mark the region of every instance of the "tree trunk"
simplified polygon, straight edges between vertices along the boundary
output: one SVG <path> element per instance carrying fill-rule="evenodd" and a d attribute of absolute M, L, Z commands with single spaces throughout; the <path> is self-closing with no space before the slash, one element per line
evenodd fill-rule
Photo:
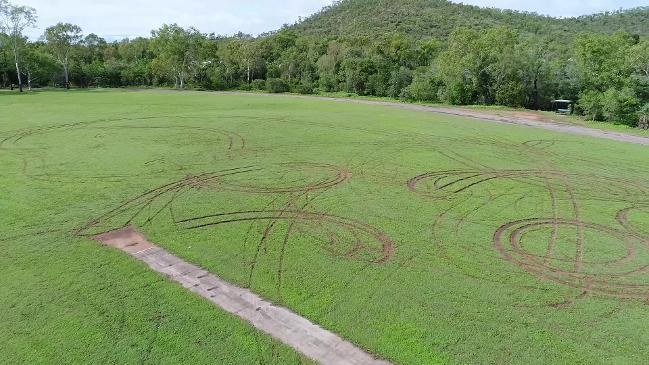
<path fill-rule="evenodd" d="M 68 68 L 67 62 L 63 64 L 64 68 L 65 80 L 65 85 L 66 89 L 70 89 L 69 77 Z"/>
<path fill-rule="evenodd" d="M 28 68 L 27 73 L 28 80 L 27 78 L 28 86 L 28 90 L 31 91 L 32 91 L 32 83 L 31 72 Z"/>
<path fill-rule="evenodd" d="M 249 63 L 247 66 L 247 83 L 250 84 L 251 82 L 251 68 Z"/>
<path fill-rule="evenodd" d="M 15 63 L 17 75 L 18 80 L 19 90 L 21 92 L 23 92 L 23 87 L 21 74 L 18 61 Z"/>
<path fill-rule="evenodd" d="M 23 87 L 21 74 L 19 64 L 18 46 L 17 41 L 17 37 L 15 33 L 13 35 L 13 51 L 16 70 L 18 81 L 19 88 L 20 92 L 23 92 Z"/>

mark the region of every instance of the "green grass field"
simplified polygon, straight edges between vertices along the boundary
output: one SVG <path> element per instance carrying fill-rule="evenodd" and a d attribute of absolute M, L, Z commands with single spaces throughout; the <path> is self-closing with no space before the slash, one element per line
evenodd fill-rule
<path fill-rule="evenodd" d="M 0 95 L 0 266 L 0 352 L 7 363 L 157 363 L 281 364 L 308 363 L 306 359 L 127 256 L 84 237 L 133 223 L 152 241 L 183 258 L 289 308 L 371 352 L 399 364 L 459 363 L 464 364 L 625 364 L 645 362 L 649 336 L 649 154 L 643 146 L 447 116 L 382 107 L 266 96 L 201 93 L 94 91 Z"/>

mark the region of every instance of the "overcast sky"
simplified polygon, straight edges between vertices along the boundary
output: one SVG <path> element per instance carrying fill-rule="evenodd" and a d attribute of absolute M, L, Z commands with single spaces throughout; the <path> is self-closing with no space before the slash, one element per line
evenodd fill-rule
<path fill-rule="evenodd" d="M 282 24 L 295 22 L 300 16 L 305 17 L 330 4 L 332 0 L 239 0 L 43 0 L 9 0 L 13 3 L 32 6 L 37 9 L 39 16 L 38 28 L 28 32 L 32 38 L 36 38 L 43 33 L 43 29 L 60 21 L 69 22 L 80 25 L 83 29 L 85 34 L 94 33 L 109 39 L 149 35 L 151 30 L 157 28 L 164 23 L 177 23 L 184 26 L 194 26 L 206 33 L 231 34 L 241 31 L 255 35 L 267 31 L 279 28 Z M 547 0 L 543 1 L 535 0 L 463 0 L 466 4 L 531 11 L 557 16 L 573 16 L 615 9 L 647 5 L 649 0 Z"/>

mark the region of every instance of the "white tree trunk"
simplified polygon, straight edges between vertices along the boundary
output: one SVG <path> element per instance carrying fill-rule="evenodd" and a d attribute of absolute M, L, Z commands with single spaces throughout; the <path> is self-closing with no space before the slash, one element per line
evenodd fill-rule
<path fill-rule="evenodd" d="M 68 67 L 67 60 L 66 60 L 63 65 L 64 69 L 65 79 L 65 85 L 66 89 L 68 89 L 70 88 Z"/>
<path fill-rule="evenodd" d="M 19 87 L 20 92 L 23 92 L 23 86 L 22 81 L 21 74 L 18 61 L 15 63 L 17 75 Z"/>
<path fill-rule="evenodd" d="M 14 54 L 14 58 L 17 75 L 19 88 L 20 92 L 23 92 L 23 87 L 21 74 L 19 65 L 18 46 L 15 39 L 14 40 L 13 48 Z"/>

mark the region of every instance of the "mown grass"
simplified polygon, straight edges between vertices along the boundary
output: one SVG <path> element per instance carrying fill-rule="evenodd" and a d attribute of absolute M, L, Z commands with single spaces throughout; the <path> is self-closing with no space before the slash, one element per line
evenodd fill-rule
<path fill-rule="evenodd" d="M 0 352 L 12 362 L 135 362 L 300 363 L 303 358 L 127 257 L 75 234 L 97 232 L 133 223 L 153 241 L 181 256 L 297 312 L 382 357 L 404 364 L 453 363 L 642 363 L 649 343 L 647 273 L 625 274 L 649 264 L 647 192 L 649 177 L 647 147 L 461 118 L 372 106 L 287 98 L 199 93 L 97 91 L 1 96 L 0 115 L 1 211 L 0 262 L 6 270 L 0 278 Z M 511 245 L 507 230 L 502 253 L 493 239 L 500 226 L 519 219 L 553 219 L 571 221 L 556 228 L 553 250 L 541 270 L 530 260 L 546 255 L 554 225 L 531 225 L 520 237 L 520 250 Z M 105 214 L 137 196 L 143 197 L 110 215 Z M 427 172 L 430 176 L 407 185 L 408 180 Z M 630 207 L 625 220 L 619 221 L 618 212 Z"/>
<path fill-rule="evenodd" d="M 450 107 L 480 111 L 488 114 L 503 115 L 511 115 L 515 113 L 524 113 L 537 116 L 546 120 L 552 120 L 559 123 L 571 124 L 600 130 L 617 132 L 645 137 L 649 137 L 649 131 L 637 128 L 626 124 L 597 121 L 591 120 L 582 116 L 574 115 L 567 116 L 558 114 L 550 111 L 540 111 L 502 106 L 490 105 L 480 105 L 454 106 L 443 104 L 420 102 L 415 104 L 439 107 Z M 360 96 L 351 93 L 337 92 L 323 92 L 316 95 L 335 98 L 350 98 L 364 100 L 398 102 L 394 98 L 386 97 Z"/>

